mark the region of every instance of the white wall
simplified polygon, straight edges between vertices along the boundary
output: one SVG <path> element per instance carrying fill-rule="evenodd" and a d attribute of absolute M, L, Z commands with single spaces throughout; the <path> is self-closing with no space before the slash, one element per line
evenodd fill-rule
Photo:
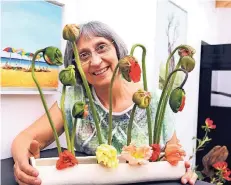
<path fill-rule="evenodd" d="M 116 0 L 111 1 L 105 0 L 68 0 L 70 1 L 58 0 L 62 3 L 65 3 L 63 24 L 72 23 L 80 23 L 91 20 L 99 20 L 108 24 L 122 37 L 129 48 L 135 43 L 141 43 L 147 47 L 147 68 L 149 87 L 151 90 L 157 87 L 159 64 L 154 61 L 155 34 L 156 12 L 156 1 L 150 0 Z M 196 133 L 198 97 L 199 77 L 200 47 L 201 39 L 211 44 L 218 43 L 218 29 L 213 29 L 218 27 L 218 25 L 224 29 L 229 25 L 222 25 L 223 18 L 214 13 L 213 8 L 213 4 L 210 2 L 193 1 L 189 0 L 173 0 L 178 4 L 188 11 L 188 44 L 192 45 L 197 51 L 195 58 L 197 62 L 196 68 L 189 76 L 185 89 L 187 93 L 187 103 L 183 112 L 177 116 L 177 132 L 182 144 L 189 156 L 195 143 L 191 139 Z M 21 130 L 25 128 L 44 113 L 40 99 L 38 95 L 2 95 L 1 108 L 1 123 L 2 127 L 1 140 L 2 147 L 1 152 L 1 158 L 6 158 L 11 156 L 10 151 L 10 146 L 13 139 Z M 49 105 L 52 105 L 58 95 L 46 95 L 47 100 Z M 62 137 L 62 145 L 65 145 L 64 137 Z M 65 42 L 63 42 L 63 52 L 64 50 Z M 219 19 L 219 21 L 213 21 Z"/>

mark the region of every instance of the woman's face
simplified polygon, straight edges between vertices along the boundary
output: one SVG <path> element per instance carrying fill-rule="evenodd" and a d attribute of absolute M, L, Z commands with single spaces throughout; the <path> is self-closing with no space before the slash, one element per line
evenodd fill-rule
<path fill-rule="evenodd" d="M 108 40 L 103 37 L 99 37 L 93 36 L 89 38 L 84 37 L 80 37 L 79 42 L 78 40 L 77 47 L 79 52 L 80 60 L 82 64 L 82 67 L 87 79 L 87 81 L 95 87 L 100 87 L 109 86 L 112 76 L 114 70 L 118 62 L 117 53 L 116 55 L 116 50 L 111 40 Z"/>

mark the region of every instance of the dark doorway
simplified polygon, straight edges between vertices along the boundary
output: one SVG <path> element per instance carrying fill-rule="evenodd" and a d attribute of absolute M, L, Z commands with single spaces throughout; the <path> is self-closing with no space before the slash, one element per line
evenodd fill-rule
<path fill-rule="evenodd" d="M 231 44 L 219 45 L 209 45 L 203 44 L 201 47 L 201 56 L 200 77 L 199 92 L 198 115 L 198 122 L 197 137 L 201 139 L 204 135 L 204 131 L 200 127 L 205 124 L 205 119 L 210 118 L 213 120 L 217 127 L 216 129 L 209 133 L 209 137 L 213 140 L 206 146 L 204 150 L 197 152 L 196 159 L 196 165 L 198 165 L 200 171 L 202 168 L 202 160 L 203 156 L 207 154 L 214 146 L 219 145 L 221 146 L 226 145 L 230 153 L 231 153 Z M 231 154 L 230 154 L 226 162 L 228 162 L 229 168 L 231 168 Z"/>

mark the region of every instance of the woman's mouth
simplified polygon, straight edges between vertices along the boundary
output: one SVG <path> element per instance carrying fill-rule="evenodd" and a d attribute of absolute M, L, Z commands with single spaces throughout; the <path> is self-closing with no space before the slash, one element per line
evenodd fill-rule
<path fill-rule="evenodd" d="M 92 74 L 96 76 L 101 75 L 106 72 L 109 68 L 110 67 L 106 67 L 102 69 L 92 73 Z"/>

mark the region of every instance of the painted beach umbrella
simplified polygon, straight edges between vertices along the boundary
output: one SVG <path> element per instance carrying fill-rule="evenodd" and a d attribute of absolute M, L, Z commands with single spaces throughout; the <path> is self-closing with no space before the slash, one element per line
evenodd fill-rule
<path fill-rule="evenodd" d="M 30 52 L 26 52 L 25 55 L 26 56 L 29 58 L 31 58 L 35 55 L 34 54 Z"/>
<path fill-rule="evenodd" d="M 34 54 L 30 52 L 26 52 L 25 55 L 26 57 L 27 55 L 27 57 L 32 59 L 34 55 Z M 30 60 L 29 59 L 29 61 L 30 61 Z M 29 66 L 28 67 L 29 69 Z"/>
<path fill-rule="evenodd" d="M 25 50 L 23 49 L 18 49 L 17 48 L 16 53 L 22 56 L 26 54 Z"/>
<path fill-rule="evenodd" d="M 15 52 L 20 55 L 21 55 L 20 63 L 21 65 L 21 61 L 23 55 L 24 56 L 26 52 L 25 51 L 24 49 L 17 49 Z"/>
<path fill-rule="evenodd" d="M 3 51 L 8 52 L 10 53 L 10 61 L 11 59 L 11 53 L 13 53 L 15 52 L 15 49 L 11 47 L 6 47 L 8 48 L 3 49 Z"/>

